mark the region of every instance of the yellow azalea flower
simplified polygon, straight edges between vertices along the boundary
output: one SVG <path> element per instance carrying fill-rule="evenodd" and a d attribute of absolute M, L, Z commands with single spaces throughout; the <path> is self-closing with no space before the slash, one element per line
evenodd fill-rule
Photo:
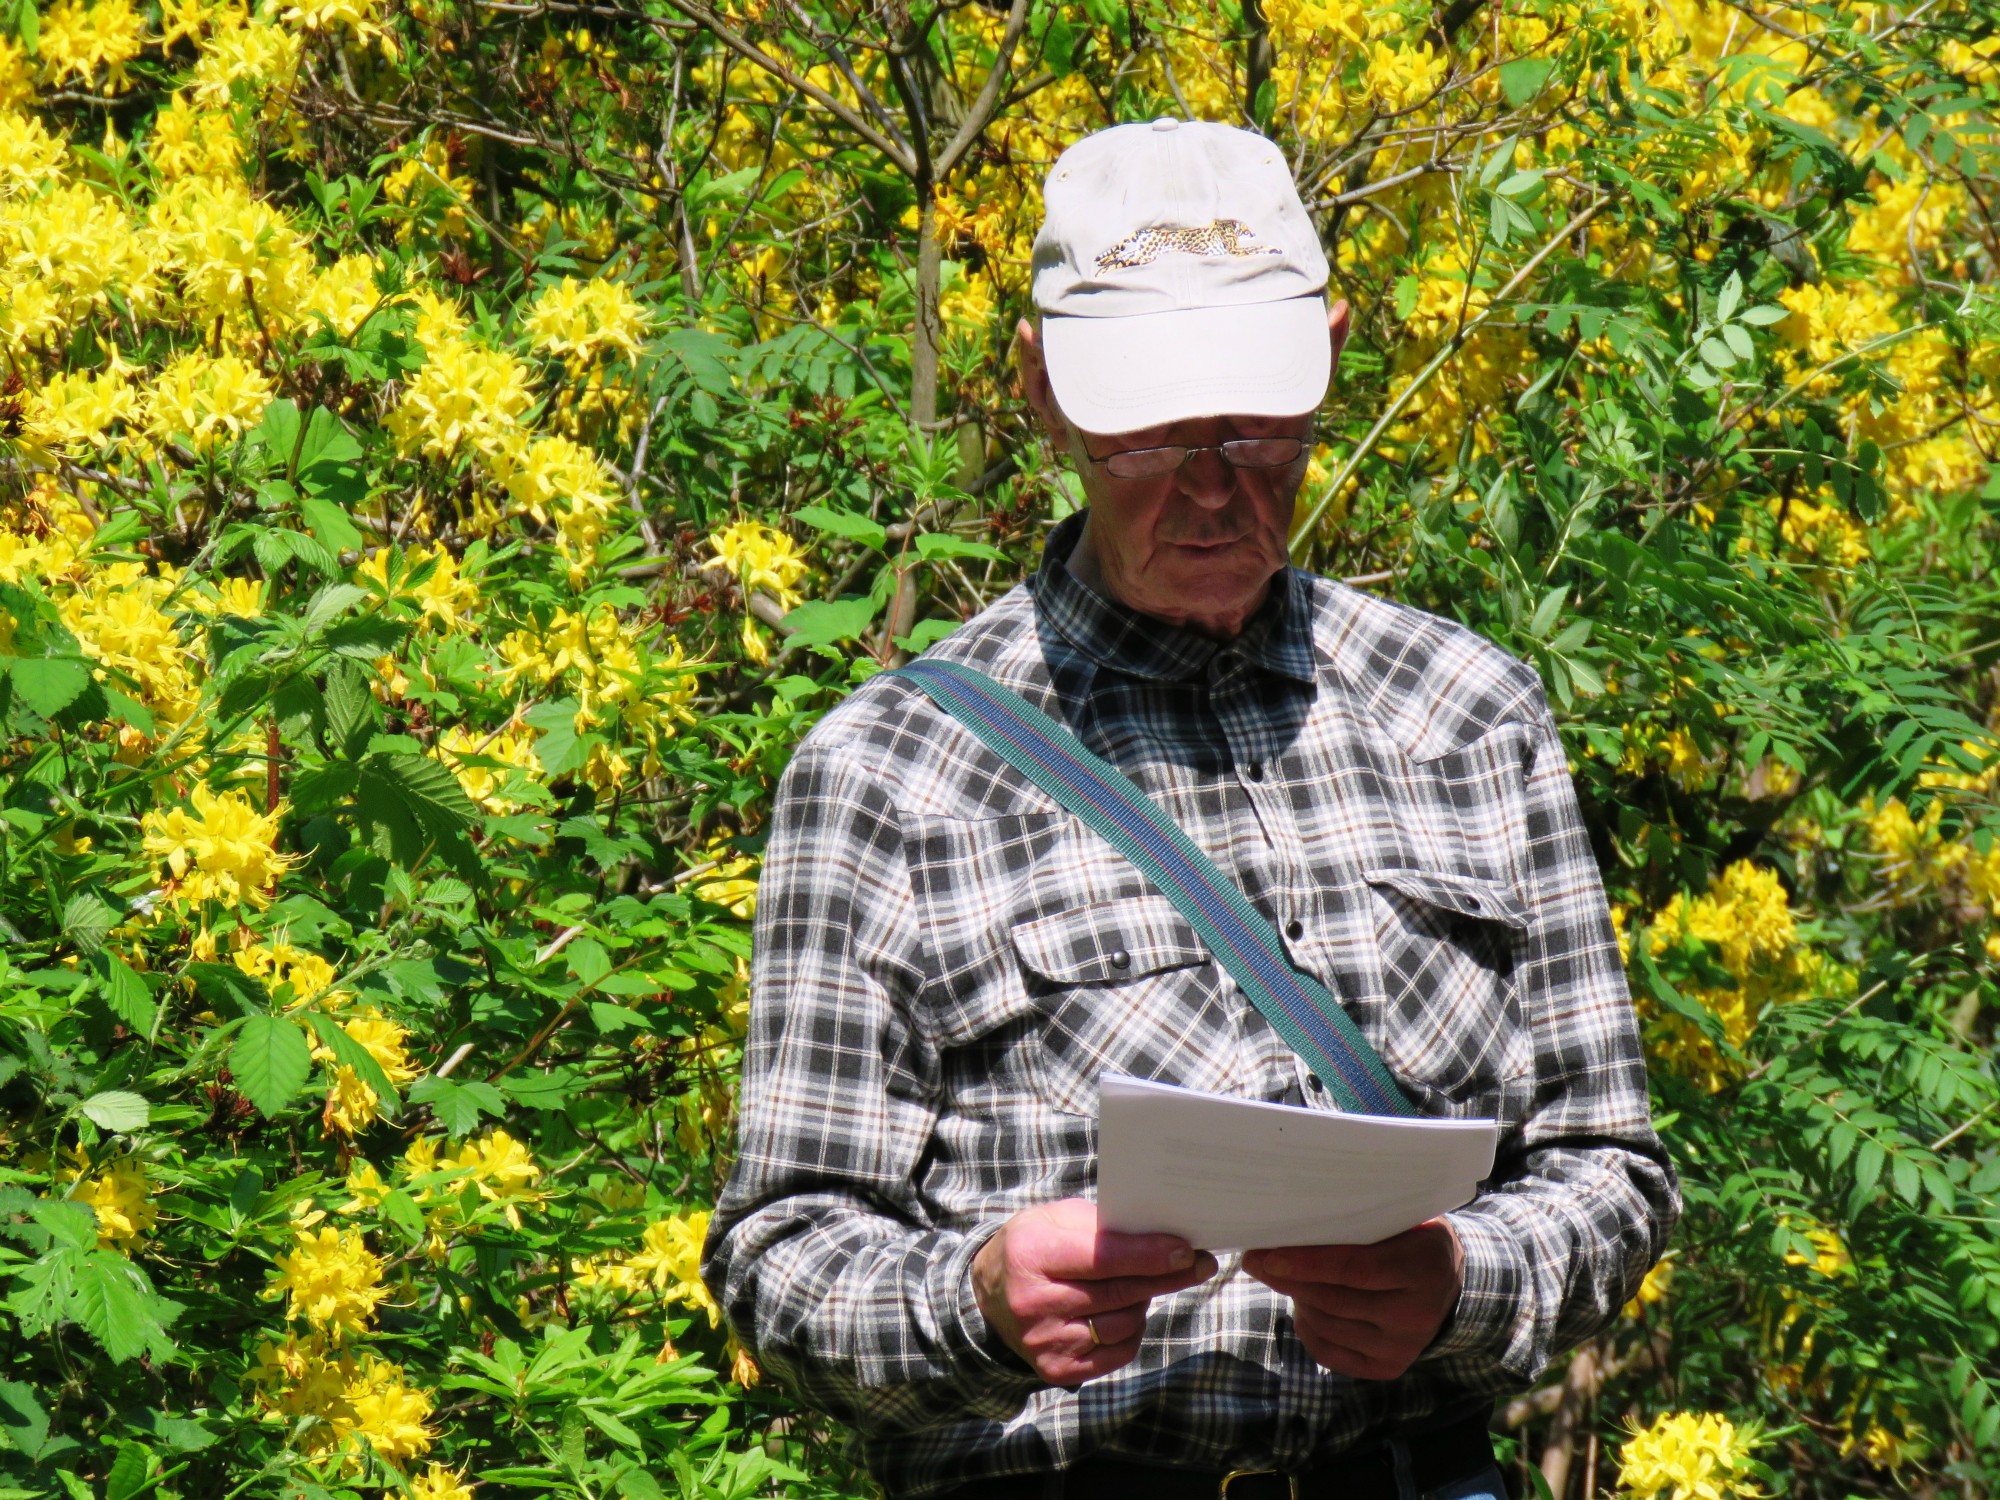
<path fill-rule="evenodd" d="M 529 309 L 521 324 L 532 345 L 541 352 L 585 361 L 614 350 L 636 360 L 641 341 L 651 325 L 652 315 L 622 284 L 604 279 L 560 278 L 543 289 Z"/>
<path fill-rule="evenodd" d="M 225 180 L 239 173 L 244 149 L 233 118 L 227 113 L 199 107 L 183 93 L 174 93 L 167 106 L 156 113 L 145 141 L 145 154 L 163 178 L 209 177 Z"/>
<path fill-rule="evenodd" d="M 313 1048 L 314 1059 L 332 1066 L 323 1120 L 327 1129 L 351 1136 L 378 1118 L 381 1099 L 350 1065 L 336 1062 L 332 1049 L 322 1044 Z M 402 1085 L 418 1075 L 406 1049 L 408 1029 L 373 1012 L 342 1021 L 342 1031 L 370 1054 L 393 1085 Z"/>
<path fill-rule="evenodd" d="M 365 1440 L 380 1459 L 397 1467 L 429 1451 L 435 1437 L 426 1422 L 434 1407 L 428 1393 L 406 1381 L 402 1366 L 371 1356 L 363 1356 L 355 1376 L 347 1382 L 342 1394 L 353 1413 L 353 1432 Z"/>
<path fill-rule="evenodd" d="M 93 83 L 100 68 L 105 70 L 104 86 L 117 91 L 130 85 L 127 65 L 137 58 L 146 42 L 146 17 L 128 0 L 58 0 L 40 16 L 37 49 L 46 83 L 57 87 L 70 78 L 85 86 Z"/>
<path fill-rule="evenodd" d="M 1755 1429 L 1742 1429 L 1716 1413 L 1670 1413 L 1661 1415 L 1622 1445 L 1619 1485 L 1637 1500 L 1729 1500 L 1761 1494 L 1750 1469 L 1756 1438 Z"/>
<path fill-rule="evenodd" d="M 389 1290 L 381 1284 L 382 1261 L 369 1250 L 360 1231 L 321 1226 L 316 1232 L 299 1232 L 293 1250 L 276 1258 L 276 1274 L 268 1289 L 268 1295 L 283 1294 L 287 1300 L 287 1317 L 304 1321 L 337 1339 L 349 1332 L 365 1332 Z"/>
<path fill-rule="evenodd" d="M 476 756 L 516 768 L 532 780 L 539 780 L 544 772 L 534 749 L 534 735 L 519 726 L 510 726 L 486 735 L 460 725 L 448 728 L 438 739 L 438 757 L 453 770 L 469 796 L 489 813 L 506 814 L 523 805 L 505 795 L 504 789 L 512 779 L 500 768 L 466 763 L 464 757 Z"/>
<path fill-rule="evenodd" d="M 212 357 L 198 349 L 173 359 L 150 379 L 146 405 L 146 429 L 158 440 L 184 439 L 198 452 L 209 452 L 224 441 L 235 441 L 260 420 L 276 389 L 256 367 L 234 353 Z"/>
<path fill-rule="evenodd" d="M 56 1172 L 56 1179 L 71 1184 L 64 1196 L 70 1201 L 87 1205 L 95 1215 L 99 1248 L 114 1249 L 128 1255 L 141 1245 L 143 1236 L 156 1226 L 158 1216 L 144 1160 L 124 1156 L 93 1168 L 87 1151 L 80 1148 L 69 1154 L 73 1164 Z"/>
<path fill-rule="evenodd" d="M 789 610 L 802 601 L 793 586 L 805 576 L 809 565 L 789 536 L 756 520 L 742 520 L 727 526 L 710 538 L 716 561 L 737 577 L 746 593 L 761 587 L 775 599 L 781 608 Z"/>
<path fill-rule="evenodd" d="M 425 624 L 434 623 L 445 632 L 460 628 L 478 607 L 482 599 L 477 583 L 461 573 L 459 560 L 442 546 L 431 548 L 418 546 L 399 553 L 394 549 L 378 547 L 354 567 L 355 580 L 385 597 L 406 598 L 421 606 Z"/>
<path fill-rule="evenodd" d="M 149 216 L 158 243 L 182 274 L 187 296 L 201 319 L 253 333 L 289 326 L 314 281 L 315 261 L 301 234 L 281 212 L 239 183 L 225 183 L 209 178 L 187 178 L 171 183 L 154 203 Z"/>
<path fill-rule="evenodd" d="M 393 59 L 398 54 L 393 41 L 382 24 L 387 0 L 297 0 L 281 14 L 284 20 L 311 32 L 347 31 L 356 41 L 374 40 L 380 44 L 385 54 Z"/>
<path fill-rule="evenodd" d="M 114 369 L 98 373 L 58 372 L 30 397 L 25 413 L 25 433 L 32 442 L 54 450 L 101 450 L 112 444 L 114 427 L 135 421 L 139 412 L 138 396 L 123 373 Z"/>
<path fill-rule="evenodd" d="M 670 1303 L 677 1303 L 705 1314 L 711 1327 L 720 1325 L 720 1309 L 700 1276 L 700 1258 L 710 1216 L 705 1210 L 660 1219 L 645 1228 L 640 1248 L 627 1254 L 606 1254 L 577 1263 L 577 1277 L 582 1286 L 601 1286 L 627 1297 L 649 1292 Z"/>
<path fill-rule="evenodd" d="M 489 457 L 499 454 L 534 401 L 528 368 L 512 354 L 487 348 L 468 339 L 450 338 L 428 347 L 426 363 L 406 385 L 401 404 L 389 415 L 388 426 L 405 451 L 449 461 L 467 451 Z"/>
<path fill-rule="evenodd" d="M 141 563 L 119 563 L 97 568 L 58 605 L 65 625 L 76 635 L 84 652 L 107 669 L 105 677 L 122 691 L 136 690 L 155 717 L 171 727 L 191 716 L 199 700 L 199 687 L 190 666 L 190 658 L 173 619 L 162 608 L 174 591 L 176 580 L 165 574 L 148 574 Z"/>
<path fill-rule="evenodd" d="M 334 966 L 318 953 L 295 947 L 281 936 L 269 942 L 255 942 L 240 948 L 231 955 L 234 965 L 274 991 L 290 985 L 289 1005 L 294 1006 L 317 1000 L 323 1008 L 336 1008 L 349 998 L 346 992 L 332 989 L 336 972 Z"/>
<path fill-rule="evenodd" d="M 1623 1312 L 1626 1317 L 1635 1319 L 1642 1316 L 1645 1309 L 1664 1301 L 1669 1291 L 1674 1269 L 1673 1258 L 1667 1257 L 1655 1264 L 1648 1272 L 1634 1296 L 1624 1305 Z"/>
<path fill-rule="evenodd" d="M 40 120 L 11 107 L 0 109 L 0 199 L 35 193 L 59 179 L 61 164 L 68 153 L 64 141 L 50 135 Z"/>
<path fill-rule="evenodd" d="M 239 88 L 258 95 L 268 90 L 289 88 L 296 76 L 303 54 L 303 40 L 298 34 L 278 24 L 266 13 L 218 12 L 217 23 L 203 43 L 189 84 L 196 102 L 217 108 L 229 106 Z"/>
<path fill-rule="evenodd" d="M 474 1500 L 474 1488 L 466 1482 L 462 1471 L 451 1470 L 433 1462 L 423 1473 L 410 1481 L 409 1493 L 413 1500 Z"/>
<path fill-rule="evenodd" d="M 547 1195 L 537 1187 L 543 1171 L 527 1147 L 504 1130 L 497 1128 L 481 1141 L 466 1143 L 447 1164 L 465 1170 L 483 1199 L 500 1203 L 511 1226 L 520 1227 L 520 1208 L 539 1205 Z"/>
<path fill-rule="evenodd" d="M 298 863 L 298 857 L 278 853 L 274 847 L 282 812 L 259 813 L 247 795 L 235 789 L 217 793 L 198 783 L 191 796 L 192 809 L 177 807 L 148 811 L 143 820 L 144 851 L 167 864 L 173 878 L 172 899 L 197 906 L 209 900 L 261 908 L 269 903 L 277 878 Z"/>
<path fill-rule="evenodd" d="M 318 274 L 300 308 L 301 317 L 322 316 L 335 331 L 344 336 L 352 336 L 372 312 L 389 300 L 375 287 L 379 266 L 373 256 L 357 253 L 344 256 Z"/>

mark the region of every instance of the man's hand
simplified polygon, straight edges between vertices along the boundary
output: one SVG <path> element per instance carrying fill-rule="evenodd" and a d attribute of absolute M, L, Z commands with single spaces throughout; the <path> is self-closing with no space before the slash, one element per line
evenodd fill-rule
<path fill-rule="evenodd" d="M 1051 1385 L 1072 1386 L 1127 1365 L 1138 1353 L 1151 1299 L 1199 1284 L 1216 1273 L 1216 1259 L 1169 1234 L 1130 1235 L 1099 1230 L 1095 1203 L 1071 1199 L 1023 1210 L 1010 1218 L 974 1257 L 971 1272 L 977 1304 L 991 1327 Z"/>
<path fill-rule="evenodd" d="M 1462 1286 L 1463 1252 L 1454 1230 L 1445 1220 L 1437 1219 L 1370 1246 L 1293 1247 L 1247 1251 L 1242 1262 L 1245 1273 L 1293 1300 L 1295 1325 L 1308 1352 L 1323 1368 L 1361 1380 L 1392 1380 L 1402 1375 L 1431 1343 L 1455 1307 Z"/>

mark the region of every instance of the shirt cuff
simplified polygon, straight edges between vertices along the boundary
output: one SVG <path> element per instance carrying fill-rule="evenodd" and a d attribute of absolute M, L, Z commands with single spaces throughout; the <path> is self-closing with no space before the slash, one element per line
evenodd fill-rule
<path fill-rule="evenodd" d="M 973 1259 L 1002 1226 L 998 1223 L 962 1237 L 962 1242 L 936 1265 L 934 1287 L 939 1326 L 944 1331 L 952 1363 L 982 1377 L 1005 1376 L 1039 1387 L 1040 1377 L 992 1328 L 978 1304 L 971 1273 Z"/>
<path fill-rule="evenodd" d="M 1506 1224 L 1490 1215 L 1478 1212 L 1475 1205 L 1444 1216 L 1456 1233 L 1464 1256 L 1461 1292 L 1452 1314 L 1423 1355 L 1424 1359 L 1503 1350 L 1511 1343 L 1526 1279 L 1518 1247 Z"/>

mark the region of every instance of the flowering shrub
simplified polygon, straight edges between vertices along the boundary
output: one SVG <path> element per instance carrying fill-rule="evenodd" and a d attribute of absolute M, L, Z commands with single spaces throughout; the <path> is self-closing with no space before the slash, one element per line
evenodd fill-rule
<path fill-rule="evenodd" d="M 1500 1419 L 1556 1488 L 1682 1498 L 2000 1483 L 2000 1088 L 1990 1059 L 2000 1001 L 2000 684 L 1993 658 L 1997 35 L 1975 8 L 1560 0 L 1439 8 L 1326 0 L 881 8 L 660 0 L 584 8 L 426 0 L 26 0 L 0 39 L 0 353 L 0 1483 L 30 1494 L 716 1494 L 864 1494 L 832 1430 L 762 1384 L 697 1275 L 707 1204 L 726 1169 L 762 823 L 789 748 L 855 681 L 938 638 L 1012 584 L 1077 491 L 1025 425 L 1009 374 L 1047 163 L 1090 128 L 1170 113 L 1261 124 L 1289 153 L 1356 324 L 1314 453 L 1294 539 L 1301 562 L 1459 618 L 1539 665 L 1565 730 L 1639 996 L 1663 1128 L 1689 1189 L 1681 1241 L 1613 1328 Z"/>

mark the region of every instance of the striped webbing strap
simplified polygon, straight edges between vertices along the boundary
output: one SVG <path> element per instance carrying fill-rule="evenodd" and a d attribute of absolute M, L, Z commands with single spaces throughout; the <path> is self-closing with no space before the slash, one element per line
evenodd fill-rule
<path fill-rule="evenodd" d="M 1291 964 L 1274 927 L 1167 813 L 1116 767 L 1088 749 L 1069 729 L 1024 698 L 975 669 L 949 662 L 921 658 L 897 670 L 989 747 L 1127 857 L 1168 897 L 1254 1004 L 1348 1112 L 1408 1116 L 1417 1114 L 1382 1061 L 1329 990 Z"/>

